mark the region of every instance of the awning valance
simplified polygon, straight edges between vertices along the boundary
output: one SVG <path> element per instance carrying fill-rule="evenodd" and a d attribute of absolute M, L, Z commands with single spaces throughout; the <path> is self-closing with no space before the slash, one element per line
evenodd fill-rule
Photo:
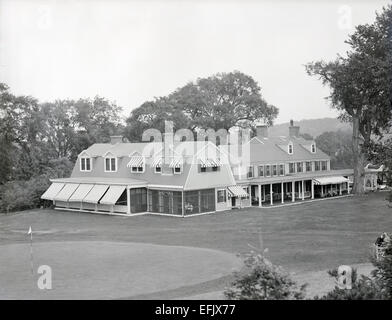
<path fill-rule="evenodd" d="M 69 201 L 76 202 L 80 202 L 84 199 L 94 186 L 93 184 L 80 184 L 79 186 L 69 199 Z"/>
<path fill-rule="evenodd" d="M 127 167 L 143 167 L 144 161 L 144 157 L 140 156 L 133 156 L 129 162 L 128 161 Z"/>
<path fill-rule="evenodd" d="M 105 194 L 100 201 L 100 204 L 110 205 L 114 205 L 120 197 L 124 191 L 126 187 L 124 186 L 110 186 L 108 190 Z"/>
<path fill-rule="evenodd" d="M 59 193 L 64 186 L 64 183 L 52 183 L 50 186 L 41 197 L 41 199 L 48 200 L 53 200 L 55 196 Z"/>
<path fill-rule="evenodd" d="M 68 201 L 69 199 L 75 191 L 78 188 L 79 184 L 69 183 L 71 184 L 66 184 L 54 198 L 53 200 L 58 201 Z"/>
<path fill-rule="evenodd" d="M 105 193 L 109 187 L 109 185 L 94 185 L 94 186 L 86 196 L 83 200 L 83 202 L 97 204 L 98 202 L 102 197 Z"/>
<path fill-rule="evenodd" d="M 229 185 L 228 190 L 231 195 L 231 196 L 243 198 L 248 197 L 248 193 L 243 189 L 243 187 L 237 185 L 235 186 L 230 186 Z"/>
<path fill-rule="evenodd" d="M 325 177 L 315 178 L 313 179 L 315 184 L 318 185 L 338 184 L 342 183 L 349 182 L 349 179 L 342 176 L 335 176 L 333 177 Z"/>

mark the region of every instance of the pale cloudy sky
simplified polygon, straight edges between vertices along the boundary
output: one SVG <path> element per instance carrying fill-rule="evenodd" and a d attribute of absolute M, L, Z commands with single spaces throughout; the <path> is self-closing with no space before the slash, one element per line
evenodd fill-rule
<path fill-rule="evenodd" d="M 281 110 L 277 122 L 335 116 L 323 98 L 329 93 L 319 81 L 306 75 L 303 65 L 308 62 L 320 59 L 332 59 L 338 53 L 344 53 L 347 48 L 344 41 L 354 25 L 374 21 L 375 12 L 390 2 L 386 0 L 328 1 L 259 1 L 255 0 L 239 1 L 232 0 L 138 1 L 117 0 L 113 1 L 19 0 L 0 0 L 0 81 L 7 83 L 15 94 L 31 95 L 45 101 L 61 98 L 92 97 L 97 94 L 115 101 L 125 109 L 124 114 L 128 115 L 131 109 L 154 97 L 166 95 L 190 81 L 216 73 L 239 70 L 252 76 L 261 85 L 264 98 Z"/>

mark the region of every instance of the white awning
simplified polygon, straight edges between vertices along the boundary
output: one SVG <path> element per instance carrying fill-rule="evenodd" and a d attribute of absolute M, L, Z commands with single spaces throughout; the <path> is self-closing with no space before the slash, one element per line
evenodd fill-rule
<path fill-rule="evenodd" d="M 83 202 L 97 204 L 98 202 L 102 197 L 105 193 L 109 187 L 109 185 L 94 185 L 94 186 L 83 200 Z"/>
<path fill-rule="evenodd" d="M 79 184 L 71 183 L 70 184 L 66 184 L 61 190 L 54 198 L 53 200 L 56 201 L 63 201 L 67 202 L 72 195 L 75 191 L 78 188 Z"/>
<path fill-rule="evenodd" d="M 59 193 L 64 186 L 64 183 L 52 183 L 50 186 L 41 197 L 41 199 L 49 200 L 53 200 L 55 196 Z"/>
<path fill-rule="evenodd" d="M 127 167 L 143 167 L 144 159 L 142 156 L 133 156 L 127 165 Z"/>
<path fill-rule="evenodd" d="M 81 202 L 84 199 L 94 186 L 93 184 L 80 184 L 76 191 L 75 191 L 69 199 L 69 201 L 77 202 Z"/>
<path fill-rule="evenodd" d="M 109 189 L 100 201 L 100 204 L 113 205 L 115 204 L 125 190 L 126 186 L 110 186 Z"/>
<path fill-rule="evenodd" d="M 243 197 L 248 197 L 248 193 L 243 189 L 243 187 L 237 185 L 235 186 L 229 186 L 228 189 L 229 193 L 233 196 L 236 197 L 245 198 Z"/>
<path fill-rule="evenodd" d="M 338 184 L 348 182 L 349 182 L 349 179 L 342 176 L 336 176 L 332 177 L 325 177 L 315 178 L 313 179 L 315 184 L 317 185 L 321 185 Z"/>
<path fill-rule="evenodd" d="M 162 165 L 162 158 L 160 157 L 156 158 L 155 158 L 152 163 L 152 167 L 161 167 Z"/>
<path fill-rule="evenodd" d="M 219 159 L 199 159 L 200 163 L 202 167 L 214 167 L 221 166 L 221 163 Z"/>
<path fill-rule="evenodd" d="M 183 162 L 182 158 L 173 158 L 171 161 L 170 165 L 168 166 L 171 168 L 178 168 L 182 166 Z"/>

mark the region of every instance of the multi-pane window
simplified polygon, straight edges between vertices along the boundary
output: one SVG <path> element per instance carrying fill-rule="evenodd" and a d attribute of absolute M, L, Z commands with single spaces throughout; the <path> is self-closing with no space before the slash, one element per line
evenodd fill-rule
<path fill-rule="evenodd" d="M 322 166 L 322 170 L 325 171 L 327 170 L 327 161 L 323 161 L 321 162 Z"/>
<path fill-rule="evenodd" d="M 259 167 L 259 176 L 262 177 L 264 176 L 264 166 L 262 165 L 260 166 Z"/>
<path fill-rule="evenodd" d="M 297 172 L 303 172 L 303 163 L 301 162 L 297 162 Z"/>
<path fill-rule="evenodd" d="M 284 164 L 280 164 L 279 167 L 279 174 L 282 176 L 284 176 Z"/>
<path fill-rule="evenodd" d="M 265 176 L 269 177 L 271 174 L 270 169 L 270 165 L 265 165 Z"/>
<path fill-rule="evenodd" d="M 91 158 L 88 158 L 84 157 L 80 159 L 80 171 L 91 171 Z"/>
<path fill-rule="evenodd" d="M 226 202 L 226 190 L 218 190 L 217 193 L 217 202 L 219 203 Z"/>
<path fill-rule="evenodd" d="M 112 157 L 109 157 L 105 158 L 105 171 L 108 172 L 115 172 L 116 170 L 116 158 Z"/>
<path fill-rule="evenodd" d="M 309 161 L 307 161 L 306 164 L 306 170 L 307 172 L 312 171 L 312 163 Z"/>
<path fill-rule="evenodd" d="M 311 147 L 311 152 L 314 153 L 316 152 L 316 148 L 315 144 L 312 144 Z"/>
<path fill-rule="evenodd" d="M 290 175 L 291 173 L 295 173 L 295 164 L 293 163 L 289 163 L 289 171 Z"/>
<path fill-rule="evenodd" d="M 132 166 L 131 168 L 131 172 L 136 173 L 140 173 L 144 171 L 144 170 L 143 166 Z"/>
<path fill-rule="evenodd" d="M 248 168 L 247 175 L 248 178 L 253 178 L 254 175 L 254 171 L 253 166 L 249 166 Z"/>
<path fill-rule="evenodd" d="M 315 161 L 315 171 L 320 171 L 320 161 Z"/>
<path fill-rule="evenodd" d="M 278 175 L 277 170 L 277 165 L 273 165 L 272 167 L 273 171 L 273 176 L 277 176 Z"/>

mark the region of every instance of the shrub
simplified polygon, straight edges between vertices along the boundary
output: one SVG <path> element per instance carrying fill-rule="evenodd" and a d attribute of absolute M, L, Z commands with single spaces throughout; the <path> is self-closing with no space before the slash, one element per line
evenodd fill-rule
<path fill-rule="evenodd" d="M 244 260 L 245 266 L 244 271 L 235 273 L 235 279 L 231 285 L 231 287 L 226 289 L 224 293 L 227 299 L 244 300 L 277 300 L 300 299 L 304 299 L 305 295 L 305 285 L 298 289 L 295 282 L 290 277 L 282 268 L 274 265 L 263 256 L 259 254 L 249 253 Z"/>

